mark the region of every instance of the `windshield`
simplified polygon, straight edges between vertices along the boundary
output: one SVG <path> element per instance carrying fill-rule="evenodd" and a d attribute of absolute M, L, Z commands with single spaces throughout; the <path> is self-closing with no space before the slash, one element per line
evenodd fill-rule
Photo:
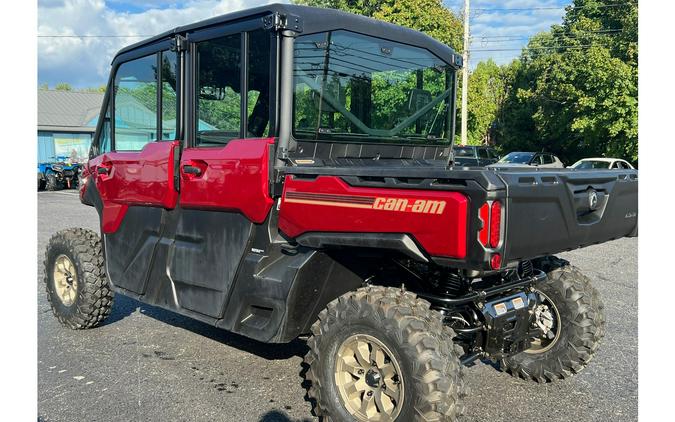
<path fill-rule="evenodd" d="M 447 144 L 451 142 L 454 83 L 454 69 L 425 49 L 340 30 L 298 37 L 295 42 L 294 75 L 294 116 L 293 133 L 296 138 L 307 140 L 329 140 L 408 143 L 430 145 Z"/>
<path fill-rule="evenodd" d="M 526 164 L 530 162 L 534 155 L 534 153 L 522 152 L 512 152 L 501 158 L 498 162 L 501 163 L 515 163 Z"/>
<path fill-rule="evenodd" d="M 609 168 L 610 162 L 602 161 L 580 161 L 573 166 L 573 168 L 580 169 L 605 169 Z"/>

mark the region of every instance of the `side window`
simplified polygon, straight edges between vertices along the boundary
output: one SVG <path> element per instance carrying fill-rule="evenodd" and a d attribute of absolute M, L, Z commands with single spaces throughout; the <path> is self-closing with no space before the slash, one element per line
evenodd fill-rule
<path fill-rule="evenodd" d="M 246 137 L 263 137 L 268 135 L 269 131 L 269 116 L 270 106 L 269 101 L 270 89 L 270 32 L 262 30 L 258 30 L 248 33 L 248 39 L 247 114 L 247 132 Z"/>
<path fill-rule="evenodd" d="M 115 133 L 115 149 L 123 151 L 140 151 L 147 143 L 157 139 L 157 54 L 147 56 L 124 63 L 118 68 L 115 78 L 114 101 Z"/>
<path fill-rule="evenodd" d="M 110 109 L 109 104 L 105 104 L 106 110 L 103 123 L 101 127 L 101 132 L 98 136 L 98 154 L 106 153 L 111 151 L 111 122 Z"/>
<path fill-rule="evenodd" d="M 161 98 L 162 104 L 161 135 L 160 139 L 165 140 L 175 140 L 177 136 L 176 131 L 178 110 L 179 102 L 177 92 L 177 71 L 178 61 L 176 52 L 168 51 L 163 51 L 161 54 Z"/>
<path fill-rule="evenodd" d="M 195 100 L 196 112 L 195 121 L 196 129 L 196 145 L 212 145 L 225 144 L 230 140 L 240 137 L 241 111 L 241 77 L 240 73 L 241 51 L 241 34 L 236 34 L 197 43 L 196 48 L 196 69 L 195 91 L 199 97 Z"/>
<path fill-rule="evenodd" d="M 541 156 L 542 162 L 542 164 L 552 164 L 554 161 L 552 156 L 547 154 Z"/>
<path fill-rule="evenodd" d="M 478 157 L 481 159 L 487 159 L 488 157 L 487 150 L 483 148 L 479 148 L 477 149 Z"/>

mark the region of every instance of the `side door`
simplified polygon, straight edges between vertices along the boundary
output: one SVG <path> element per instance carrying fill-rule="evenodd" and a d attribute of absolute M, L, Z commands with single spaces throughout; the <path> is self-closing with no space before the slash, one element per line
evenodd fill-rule
<path fill-rule="evenodd" d="M 88 165 L 93 187 L 89 194 L 98 196 L 99 211 L 104 242 L 108 275 L 115 286 L 140 295 L 145 291 L 156 245 L 161 237 L 162 211 L 176 207 L 178 196 L 174 179 L 181 142 L 177 140 L 179 92 L 178 63 L 177 53 L 170 50 L 171 42 L 167 42 L 119 56 L 114 62 L 98 133 Z"/>
<path fill-rule="evenodd" d="M 221 318 L 238 268 L 249 246 L 254 226 L 266 220 L 273 202 L 269 192 L 270 160 L 274 144 L 272 118 L 275 91 L 272 87 L 271 68 L 275 34 L 261 27 L 262 21 L 258 20 L 192 33 L 187 36 L 190 62 L 187 78 L 190 82 L 188 98 L 188 140 L 180 158 L 180 209 L 176 217 L 174 240 L 168 255 L 167 265 L 180 307 L 214 318 Z"/>

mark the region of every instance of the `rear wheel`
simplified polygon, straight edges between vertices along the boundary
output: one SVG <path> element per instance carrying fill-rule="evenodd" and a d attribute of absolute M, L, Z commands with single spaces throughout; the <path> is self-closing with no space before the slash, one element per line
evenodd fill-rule
<path fill-rule="evenodd" d="M 45 276 L 44 280 L 48 299 L 54 314 L 63 325 L 73 329 L 82 329 L 96 327 L 109 315 L 112 306 L 113 296 L 104 268 L 104 260 L 99 236 L 91 230 L 75 228 L 61 231 L 52 236 L 47 247 L 44 265 Z"/>
<path fill-rule="evenodd" d="M 567 261 L 554 257 L 546 257 L 535 265 L 547 273 L 548 280 L 534 287 L 540 303 L 535 310 L 536 323 L 542 334 L 539 338 L 535 339 L 529 349 L 517 355 L 501 360 L 501 366 L 503 370 L 517 377 L 542 382 L 550 382 L 568 377 L 579 372 L 590 362 L 598 348 L 605 331 L 604 307 L 597 291 L 591 284 L 589 279 Z"/>
<path fill-rule="evenodd" d="M 308 342 L 310 349 L 304 360 L 309 367 L 306 374 L 309 385 L 308 396 L 315 400 L 317 414 L 332 421 L 454 421 L 461 414 L 463 407 L 461 401 L 465 394 L 459 358 L 462 349 L 453 344 L 454 331 L 442 324 L 440 314 L 429 309 L 429 303 L 410 293 L 397 289 L 372 286 L 348 293 L 330 303 L 319 315 L 319 319 L 312 327 L 312 336 Z"/>

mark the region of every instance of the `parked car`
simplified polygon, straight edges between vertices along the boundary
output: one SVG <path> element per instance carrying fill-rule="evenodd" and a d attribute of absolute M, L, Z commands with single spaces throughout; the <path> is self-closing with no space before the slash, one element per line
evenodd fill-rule
<path fill-rule="evenodd" d="M 622 170 L 627 169 L 634 169 L 634 167 L 628 162 L 626 160 L 614 158 L 604 158 L 601 157 L 597 158 L 588 158 L 582 159 L 576 162 L 568 168 L 581 169 L 618 169 Z"/>
<path fill-rule="evenodd" d="M 502 169 L 448 167 L 455 124 L 456 75 L 462 64 L 461 55 L 421 32 L 336 10 L 277 4 L 237 12 L 171 30 L 123 49 L 113 58 L 111 75 L 79 191 L 81 202 L 96 209 L 100 219 L 100 233 L 78 227 L 57 232 L 47 244 L 43 281 L 54 314 L 62 324 L 75 330 L 96 327 L 110 314 L 114 292 L 268 343 L 284 343 L 308 333 L 305 377 L 308 394 L 317 415 L 333 421 L 455 421 L 462 412 L 466 388 L 462 366 L 481 358 L 492 359 L 513 376 L 540 382 L 566 378 L 583 370 L 595 355 L 605 332 L 602 300 L 589 279 L 570 263 L 551 254 L 637 234 L 637 172 L 631 169 L 619 184 L 609 171 Z M 145 92 L 148 85 L 175 91 L 176 95 L 157 95 L 148 110 L 180 109 L 172 121 L 157 114 L 157 126 L 135 125 L 133 89 Z M 370 99 L 385 96 L 393 103 L 382 109 Z M 500 392 L 482 392 L 492 403 L 499 403 Z M 180 135 L 163 140 L 163 126 Z"/>
<path fill-rule="evenodd" d="M 485 166 L 496 162 L 500 157 L 493 148 L 485 146 L 456 146 L 453 148 L 454 158 L 454 166 L 464 166 L 468 167 Z"/>
<path fill-rule="evenodd" d="M 80 170 L 80 165 L 71 161 L 66 157 L 54 157 L 54 162 L 50 162 L 38 163 L 37 171 L 38 185 L 38 190 L 44 189 L 49 191 L 53 191 L 65 188 L 77 188 L 78 184 L 78 177 Z"/>
<path fill-rule="evenodd" d="M 533 166 L 549 168 L 563 168 L 565 167 L 561 160 L 556 156 L 550 153 L 540 152 L 511 152 L 504 156 L 494 164 L 493 164 L 488 167 L 522 167 Z"/>

